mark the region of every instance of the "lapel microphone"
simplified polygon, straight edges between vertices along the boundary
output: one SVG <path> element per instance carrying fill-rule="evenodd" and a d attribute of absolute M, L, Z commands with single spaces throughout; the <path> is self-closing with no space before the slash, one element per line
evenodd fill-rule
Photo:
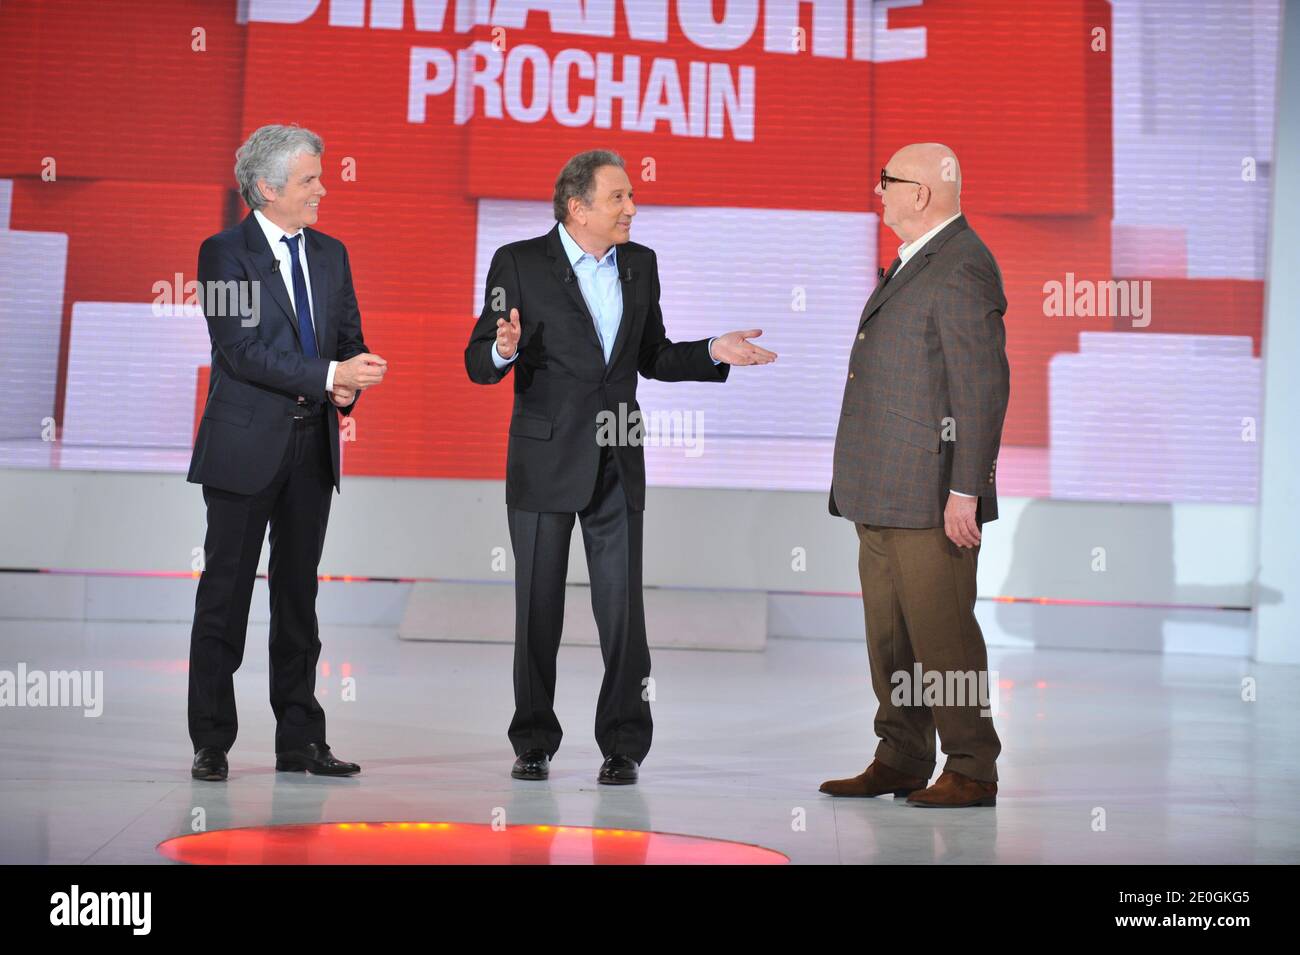
<path fill-rule="evenodd" d="M 281 264 L 279 258 L 273 255 L 273 261 L 271 265 L 271 271 L 278 274 L 279 269 Z"/>
<path fill-rule="evenodd" d="M 564 280 L 566 284 L 572 284 L 575 279 L 574 273 L 571 267 L 567 268 Z"/>
<path fill-rule="evenodd" d="M 632 282 L 634 278 L 634 274 L 630 266 L 625 266 L 620 277 L 623 283 L 628 283 Z"/>
<path fill-rule="evenodd" d="M 883 280 L 886 274 L 886 269 L 883 267 L 878 267 L 878 280 Z"/>

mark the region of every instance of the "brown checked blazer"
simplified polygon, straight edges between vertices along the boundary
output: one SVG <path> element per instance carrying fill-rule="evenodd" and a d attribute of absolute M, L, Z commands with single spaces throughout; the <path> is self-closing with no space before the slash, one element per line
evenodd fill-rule
<path fill-rule="evenodd" d="M 896 260 L 886 281 L 877 286 L 862 312 L 850 357 L 834 454 L 830 512 L 861 524 L 911 528 L 940 527 L 950 489 L 978 496 L 977 521 L 983 523 L 997 519 L 996 462 L 1009 394 L 1009 375 L 1003 318 L 1007 306 L 998 263 L 962 215 L 933 237 L 900 271 Z"/>

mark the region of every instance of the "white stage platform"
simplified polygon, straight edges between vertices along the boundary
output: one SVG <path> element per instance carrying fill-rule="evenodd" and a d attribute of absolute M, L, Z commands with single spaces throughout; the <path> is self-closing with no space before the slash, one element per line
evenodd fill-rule
<path fill-rule="evenodd" d="M 71 708 L 0 708 L 0 860 L 4 863 L 164 863 L 154 848 L 163 839 L 189 833 L 200 810 L 208 830 L 261 824 L 369 820 L 490 822 L 501 808 L 508 824 L 548 824 L 654 830 L 737 840 L 779 850 L 796 863 L 1291 863 L 1300 862 L 1300 772 L 1289 756 L 1299 739 L 1300 670 L 1218 655 L 997 648 L 989 655 L 1002 683 L 997 727 L 1004 744 L 996 809 L 922 810 L 891 799 L 837 800 L 817 793 L 821 780 L 861 772 L 875 745 L 864 645 L 857 641 L 771 638 L 763 652 L 656 650 L 655 742 L 636 787 L 598 787 L 592 725 L 601 669 L 598 649 L 571 645 L 561 650 L 557 709 L 567 733 L 545 784 L 510 779 L 511 646 L 505 643 L 412 642 L 398 639 L 395 626 L 324 625 L 319 687 L 335 752 L 364 766 L 361 776 L 340 780 L 274 773 L 263 623 L 252 623 L 244 665 L 237 677 L 241 726 L 227 784 L 192 782 L 185 722 L 188 624 L 0 620 L 0 669 L 102 670 L 104 706 L 97 718 Z M 355 701 L 341 700 L 342 675 L 355 679 Z M 1255 681 L 1256 702 L 1242 701 L 1245 678 Z"/>

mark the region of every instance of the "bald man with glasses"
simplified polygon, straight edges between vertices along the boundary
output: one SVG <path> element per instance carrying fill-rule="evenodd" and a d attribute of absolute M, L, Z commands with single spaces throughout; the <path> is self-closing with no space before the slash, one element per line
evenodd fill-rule
<path fill-rule="evenodd" d="M 872 687 L 878 704 L 873 727 L 879 740 L 872 763 L 857 777 L 824 782 L 820 792 L 839 797 L 907 796 L 908 805 L 947 808 L 996 805 L 998 741 L 991 717 L 986 645 L 974 614 L 977 560 L 983 523 L 997 519 L 996 461 L 1010 388 L 1003 319 L 1007 305 L 996 260 L 960 212 L 961 171 L 953 150 L 936 142 L 904 146 L 888 162 L 874 191 L 881 198 L 883 222 L 902 240 L 898 255 L 867 302 L 854 335 L 835 447 L 830 512 L 854 522 L 860 541 L 859 563 Z M 926 788 L 936 765 L 935 730 L 947 759 L 939 780 Z"/>

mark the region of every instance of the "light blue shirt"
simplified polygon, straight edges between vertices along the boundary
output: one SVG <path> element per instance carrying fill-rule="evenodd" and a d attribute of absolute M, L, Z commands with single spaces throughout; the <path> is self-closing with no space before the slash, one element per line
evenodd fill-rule
<path fill-rule="evenodd" d="M 558 230 L 560 239 L 579 285 L 580 290 L 595 323 L 595 328 L 604 353 L 605 364 L 609 363 L 621 323 L 623 307 L 622 290 L 617 261 L 617 245 L 612 245 L 600 260 L 583 250 L 562 225 L 558 224 Z M 518 351 L 509 359 L 500 358 L 494 341 L 488 343 L 494 364 L 498 369 L 506 367 L 518 357 Z"/>
<path fill-rule="evenodd" d="M 606 363 L 610 360 L 621 322 L 623 300 L 617 260 L 617 245 L 612 245 L 600 260 L 583 250 L 569 234 L 561 223 L 558 228 L 560 238 L 576 277 L 582 294 L 594 320 Z"/>

